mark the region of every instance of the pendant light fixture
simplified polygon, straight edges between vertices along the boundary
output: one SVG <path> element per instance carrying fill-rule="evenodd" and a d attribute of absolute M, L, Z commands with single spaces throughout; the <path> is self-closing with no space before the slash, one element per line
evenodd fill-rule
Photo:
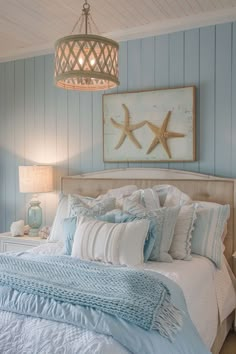
<path fill-rule="evenodd" d="M 91 24 L 95 25 L 90 13 L 90 6 L 86 0 L 83 5 L 82 14 L 75 24 L 71 35 L 58 39 L 55 45 L 55 71 L 54 75 L 55 81 L 55 85 L 62 88 L 72 90 L 90 91 L 107 90 L 119 85 L 118 74 L 118 54 L 119 46 L 117 42 L 99 35 L 91 34 Z M 85 29 L 85 34 L 74 34 L 73 33 L 78 26 L 81 33 L 83 25 Z"/>

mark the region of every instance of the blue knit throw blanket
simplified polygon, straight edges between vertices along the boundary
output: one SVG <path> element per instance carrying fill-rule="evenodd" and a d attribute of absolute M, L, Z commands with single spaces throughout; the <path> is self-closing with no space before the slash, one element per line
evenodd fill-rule
<path fill-rule="evenodd" d="M 170 300 L 170 293 L 166 286 L 158 279 L 158 275 L 153 273 L 122 267 L 99 264 L 96 262 L 85 262 L 71 257 L 61 256 L 45 256 L 37 257 L 37 260 L 20 258 L 21 257 L 6 255 L 0 255 L 0 284 L 14 289 L 18 291 L 54 299 L 56 301 L 64 302 L 76 305 L 87 306 L 121 318 L 141 327 L 147 330 L 157 330 L 163 336 L 172 340 L 176 332 L 181 328 L 182 318 L 180 311 L 174 307 Z"/>

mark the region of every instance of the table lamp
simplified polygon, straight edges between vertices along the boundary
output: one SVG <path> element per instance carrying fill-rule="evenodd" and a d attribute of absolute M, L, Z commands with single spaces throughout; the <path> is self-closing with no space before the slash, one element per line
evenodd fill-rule
<path fill-rule="evenodd" d="M 42 193 L 51 192 L 53 189 L 53 170 L 52 166 L 19 166 L 19 188 L 20 192 L 25 193 L 34 193 L 33 197 L 30 202 L 30 205 L 28 209 L 28 223 L 30 227 L 29 236 L 37 236 L 40 228 L 42 224 L 42 209 L 40 206 L 40 202 L 38 199 L 37 193 Z"/>

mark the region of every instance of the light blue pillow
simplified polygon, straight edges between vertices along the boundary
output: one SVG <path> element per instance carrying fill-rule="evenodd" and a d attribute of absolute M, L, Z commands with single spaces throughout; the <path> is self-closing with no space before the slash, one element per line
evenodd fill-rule
<path fill-rule="evenodd" d="M 229 217 L 230 213 L 230 206 L 213 203 L 202 202 L 197 210 L 197 220 L 196 218 L 191 244 L 192 252 L 206 257 L 213 261 L 218 268 L 221 268 L 222 262 L 223 249 L 222 236 L 226 222 Z"/>
<path fill-rule="evenodd" d="M 114 213 L 110 212 L 104 215 L 100 216 L 97 217 L 97 219 L 108 222 L 113 223 L 120 223 L 131 222 L 136 220 L 147 219 L 149 222 L 149 228 L 145 242 L 144 247 L 144 262 L 147 262 L 149 258 L 154 245 L 158 230 L 157 231 L 157 227 L 156 218 L 152 216 L 139 217 L 135 215 L 125 212 L 119 210 L 115 212 Z"/>
<path fill-rule="evenodd" d="M 71 255 L 72 251 L 73 244 L 75 231 L 76 231 L 77 222 L 77 218 L 75 215 L 74 217 L 66 218 L 64 219 L 63 226 L 64 233 L 65 237 L 64 246 L 65 251 L 64 254 L 67 255 Z"/>

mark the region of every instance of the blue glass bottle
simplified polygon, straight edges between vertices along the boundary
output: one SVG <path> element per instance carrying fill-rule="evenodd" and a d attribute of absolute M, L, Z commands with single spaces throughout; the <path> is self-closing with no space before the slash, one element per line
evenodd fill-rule
<path fill-rule="evenodd" d="M 30 203 L 30 207 L 28 209 L 28 223 L 30 227 L 29 235 L 32 236 L 38 236 L 38 233 L 42 223 L 42 209 L 40 206 L 40 201 L 36 200 L 32 200 Z"/>

